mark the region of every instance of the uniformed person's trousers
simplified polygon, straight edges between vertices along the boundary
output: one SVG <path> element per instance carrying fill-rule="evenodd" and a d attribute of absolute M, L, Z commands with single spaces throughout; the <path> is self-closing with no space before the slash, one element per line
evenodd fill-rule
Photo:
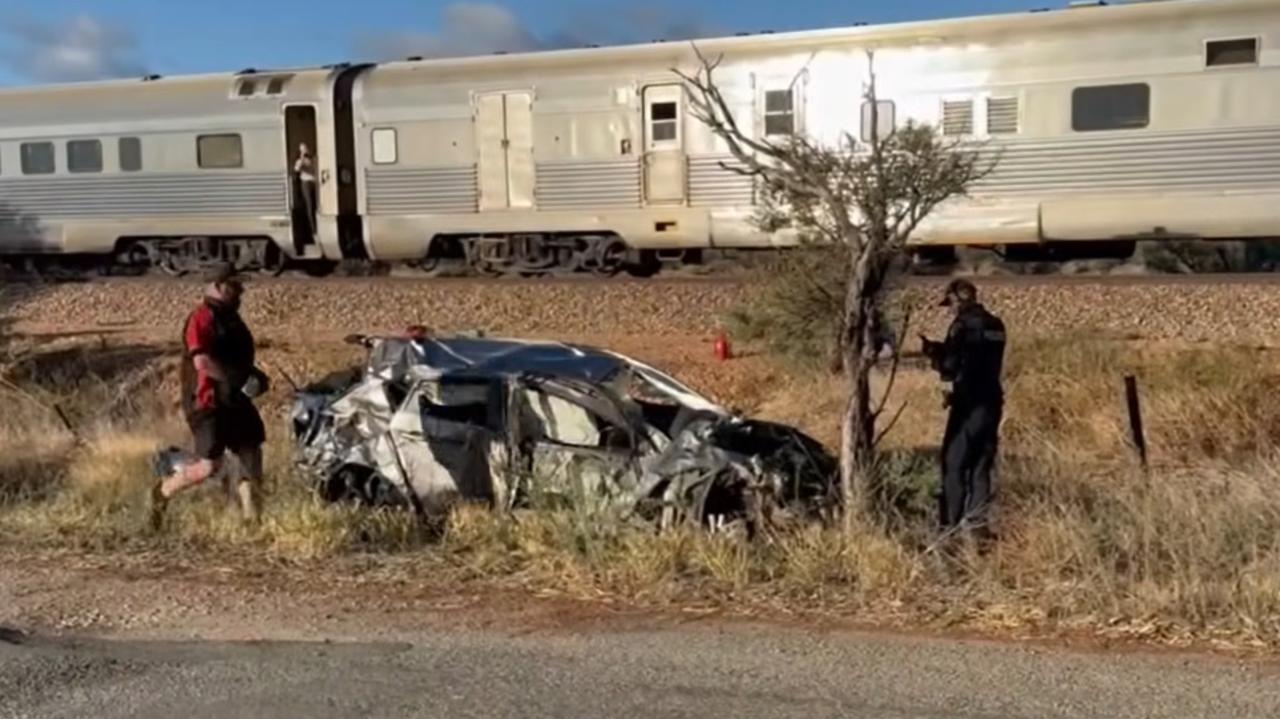
<path fill-rule="evenodd" d="M 943 528 L 954 528 L 963 521 L 975 526 L 985 526 L 988 510 L 993 496 L 991 474 L 997 456 L 999 427 L 1002 415 L 1002 400 L 991 402 L 953 406 L 950 411 L 942 448 L 942 492 L 940 500 L 940 520 Z"/>

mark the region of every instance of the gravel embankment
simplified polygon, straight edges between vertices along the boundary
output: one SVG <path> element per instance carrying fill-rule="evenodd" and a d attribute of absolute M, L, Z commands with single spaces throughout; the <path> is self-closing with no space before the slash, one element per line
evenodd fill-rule
<path fill-rule="evenodd" d="M 498 334 L 542 336 L 629 336 L 711 335 L 725 313 L 749 294 L 748 282 L 669 280 L 597 282 L 436 281 L 354 278 L 319 281 L 290 278 L 252 283 L 244 312 L 252 326 L 319 336 L 398 330 L 417 322 L 445 331 L 479 329 Z M 977 280 L 984 299 L 1020 335 L 1099 333 L 1152 340 L 1218 341 L 1269 344 L 1280 338 L 1280 284 L 1263 282 L 1202 283 L 1186 282 L 1123 284 L 1114 281 L 1043 284 L 985 282 Z M 15 284 L 0 288 L 0 319 L 22 326 L 81 331 L 121 325 L 142 331 L 175 332 L 200 290 L 193 282 L 136 280 L 38 286 Z M 932 306 L 919 319 L 923 330 L 937 333 L 946 317 Z M 931 285 L 915 289 L 933 294 L 941 289 Z"/>
<path fill-rule="evenodd" d="M 738 301 L 744 289 L 741 285 L 698 281 L 606 282 L 552 282 L 412 281 L 362 278 L 318 281 L 296 280 L 263 281 L 249 284 L 243 313 L 251 326 L 289 329 L 326 334 L 356 332 L 397 331 L 417 322 L 443 331 L 483 329 L 491 333 L 533 335 L 579 335 L 608 334 L 651 335 L 700 333 L 715 325 L 716 319 Z M 116 325 L 177 331 L 201 289 L 191 282 L 117 281 L 45 286 L 11 286 L 0 292 L 0 317 L 32 326 L 88 329 Z"/>

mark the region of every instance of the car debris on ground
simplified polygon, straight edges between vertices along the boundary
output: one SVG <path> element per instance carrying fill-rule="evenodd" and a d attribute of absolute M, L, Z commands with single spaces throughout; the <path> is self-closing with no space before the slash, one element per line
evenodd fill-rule
<path fill-rule="evenodd" d="M 752 529 L 819 515 L 832 502 L 835 461 L 818 442 L 791 427 L 738 417 L 654 367 L 606 350 L 568 344 L 466 336 L 436 337 L 421 331 L 398 337 L 351 336 L 348 341 L 367 348 L 366 366 L 330 376 L 296 392 L 290 419 L 298 466 L 327 500 L 410 507 L 421 514 L 438 516 L 459 501 L 487 503 L 498 509 L 562 507 L 609 513 L 666 528 L 688 522 L 714 526 L 741 520 Z"/>

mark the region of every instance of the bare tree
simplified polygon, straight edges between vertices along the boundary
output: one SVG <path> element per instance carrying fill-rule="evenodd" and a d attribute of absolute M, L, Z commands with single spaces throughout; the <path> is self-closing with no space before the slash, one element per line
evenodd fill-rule
<path fill-rule="evenodd" d="M 875 447 L 884 434 L 876 435 L 877 422 L 884 412 L 897 368 L 896 357 L 888 385 L 879 400 L 872 399 L 870 383 L 887 284 L 902 265 L 907 242 L 922 222 L 943 202 L 963 195 L 995 166 L 976 148 L 942 138 L 933 127 L 912 122 L 882 133 L 873 54 L 868 52 L 869 76 L 863 93 L 864 123 L 862 140 L 847 132 L 828 145 L 795 131 L 780 141 L 769 141 L 742 127 L 714 74 L 724 58 L 709 59 L 694 47 L 700 67 L 692 74 L 675 69 L 690 91 L 692 114 L 726 144 L 737 163 L 723 167 L 755 178 L 760 195 L 756 223 L 763 232 L 793 231 L 804 241 L 829 243 L 845 248 L 848 267 L 834 363 L 850 382 L 850 393 L 842 421 L 840 477 L 846 521 L 851 523 L 855 508 L 866 508 L 873 497 Z"/>

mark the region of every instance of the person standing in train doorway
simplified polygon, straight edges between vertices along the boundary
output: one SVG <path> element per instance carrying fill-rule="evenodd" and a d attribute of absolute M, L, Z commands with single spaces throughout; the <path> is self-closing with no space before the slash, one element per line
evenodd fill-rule
<path fill-rule="evenodd" d="M 944 342 L 933 342 L 923 337 L 924 352 L 944 381 L 952 384 L 946 402 L 949 412 L 941 454 L 942 487 L 939 510 L 941 530 L 948 535 L 958 531 L 971 530 L 980 542 L 994 539 L 988 516 L 993 495 L 991 475 L 996 462 L 1000 425 L 1003 415 L 1004 396 L 1001 380 L 1007 333 L 1003 322 L 979 303 L 975 286 L 966 280 L 958 279 L 948 283 L 941 305 L 952 310 L 954 317 Z"/>
<path fill-rule="evenodd" d="M 151 494 L 150 522 L 153 529 L 159 530 L 169 499 L 181 492 L 199 485 L 223 470 L 226 452 L 235 453 L 239 472 L 235 486 L 245 521 L 256 522 L 260 516 L 265 428 L 253 400 L 268 390 L 268 378 L 255 366 L 255 340 L 239 313 L 244 284 L 231 263 L 218 263 L 206 275 L 207 285 L 203 299 L 186 319 L 182 336 L 184 351 L 181 370 L 182 408 L 194 441 L 194 457 L 183 460 L 176 448 L 158 452 L 153 462 L 157 479 Z"/>
<path fill-rule="evenodd" d="M 317 181 L 314 161 L 308 146 L 305 142 L 299 144 L 297 160 L 294 165 L 294 171 L 303 201 L 306 216 L 309 224 L 308 230 L 314 237 L 316 226 Z"/>

